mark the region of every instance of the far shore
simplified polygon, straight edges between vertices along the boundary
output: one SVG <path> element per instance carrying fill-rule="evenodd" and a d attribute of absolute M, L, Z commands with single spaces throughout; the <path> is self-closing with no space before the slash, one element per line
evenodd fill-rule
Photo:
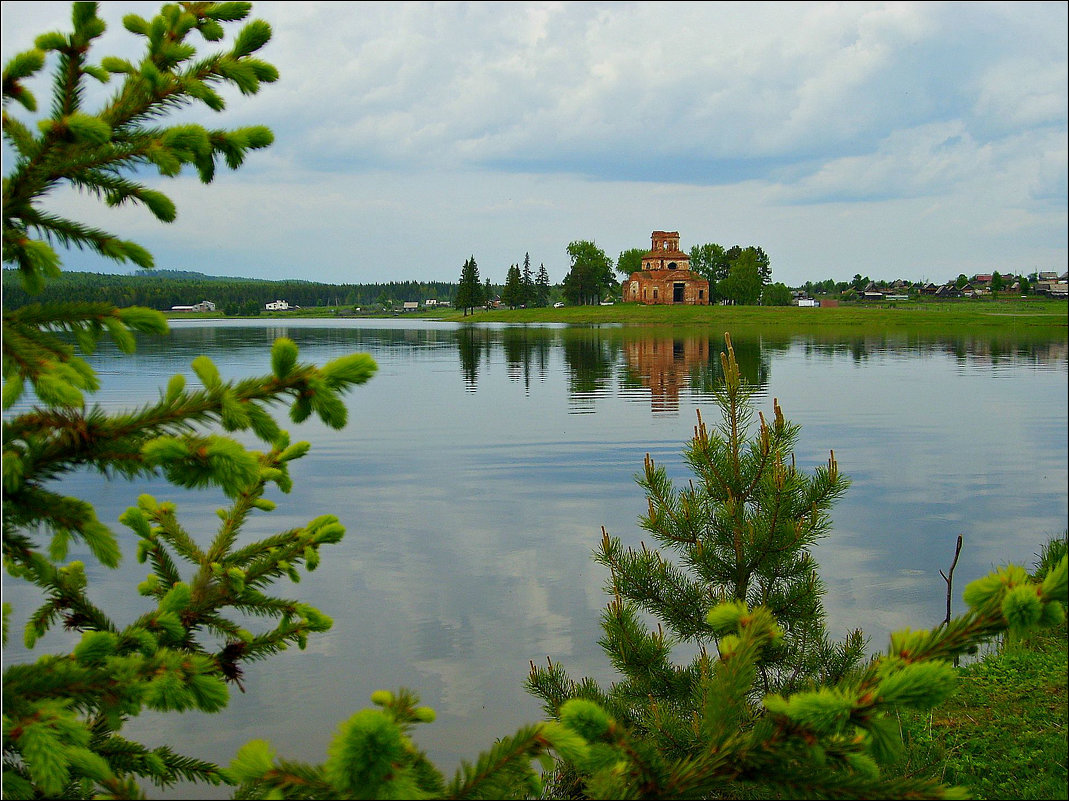
<path fill-rule="evenodd" d="M 648 306 L 637 304 L 586 305 L 557 308 L 480 309 L 466 316 L 461 310 L 450 308 L 432 308 L 401 312 L 357 312 L 347 307 L 302 308 L 283 312 L 264 312 L 257 316 L 225 317 L 221 312 L 195 313 L 166 313 L 170 319 L 417 319 L 462 323 L 540 324 L 547 323 L 586 325 L 712 326 L 750 329 L 837 330 L 932 329 L 1043 329 L 1049 332 L 1069 332 L 1069 305 L 1066 301 L 1041 298 L 943 302 L 908 301 L 876 305 L 861 303 L 831 307 L 687 306 Z"/>

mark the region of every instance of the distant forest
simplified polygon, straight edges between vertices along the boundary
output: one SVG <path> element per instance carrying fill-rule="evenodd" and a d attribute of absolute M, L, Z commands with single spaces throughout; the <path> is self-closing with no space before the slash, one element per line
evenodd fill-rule
<path fill-rule="evenodd" d="M 291 306 L 314 307 L 336 306 L 340 307 L 369 306 L 387 301 L 397 303 L 432 299 L 452 302 L 457 290 L 457 283 L 429 281 L 408 281 L 371 284 L 329 284 L 297 280 L 272 281 L 268 280 L 210 276 L 195 272 L 171 270 L 138 271 L 127 276 L 82 272 L 64 272 L 60 277 L 47 282 L 41 294 L 28 296 L 16 271 L 5 269 L 3 273 L 2 300 L 4 308 L 13 309 L 33 303 L 87 301 L 102 301 L 118 306 L 143 306 L 163 311 L 179 305 L 192 305 L 206 299 L 214 302 L 219 310 L 229 308 L 263 308 L 267 302 L 285 299 Z"/>

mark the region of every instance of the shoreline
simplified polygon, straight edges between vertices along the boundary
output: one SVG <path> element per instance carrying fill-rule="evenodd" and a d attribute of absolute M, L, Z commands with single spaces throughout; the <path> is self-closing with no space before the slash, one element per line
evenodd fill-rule
<path fill-rule="evenodd" d="M 955 303 L 907 303 L 889 306 L 844 305 L 826 308 L 735 306 L 643 306 L 635 304 L 549 308 L 482 310 L 466 315 L 456 310 L 415 311 L 371 314 L 356 314 L 336 307 L 228 316 L 217 312 L 197 313 L 164 313 L 168 320 L 247 319 L 296 320 L 333 319 L 403 319 L 434 320 L 464 324 L 493 323 L 535 324 L 548 323 L 572 325 L 611 324 L 630 326 L 729 326 L 760 329 L 785 328 L 804 330 L 851 329 L 968 329 L 973 328 L 1030 329 L 1069 332 L 1069 304 L 1060 300 L 1033 299 Z"/>

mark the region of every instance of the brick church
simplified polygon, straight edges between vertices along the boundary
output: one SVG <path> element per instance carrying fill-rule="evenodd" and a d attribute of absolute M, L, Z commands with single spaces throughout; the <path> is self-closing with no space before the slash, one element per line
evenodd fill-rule
<path fill-rule="evenodd" d="M 679 248 L 679 232 L 653 231 L 651 237 L 651 250 L 643 256 L 641 270 L 633 273 L 622 283 L 622 301 L 627 302 L 637 302 L 649 305 L 657 304 L 670 305 L 676 304 L 699 305 L 709 305 L 709 282 L 698 274 L 691 271 L 689 256 Z"/>

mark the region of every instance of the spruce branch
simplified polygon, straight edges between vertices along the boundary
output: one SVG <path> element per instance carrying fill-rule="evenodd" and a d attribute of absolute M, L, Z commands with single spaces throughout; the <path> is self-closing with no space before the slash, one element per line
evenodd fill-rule
<path fill-rule="evenodd" d="M 37 404 L 3 421 L 3 552 L 8 573 L 37 585 L 45 597 L 26 627 L 30 643 L 58 622 L 82 634 L 72 653 L 5 670 L 4 784 L 28 795 L 141 797 L 138 776 L 163 787 L 182 777 L 216 783 L 225 777 L 214 765 L 122 742 L 117 731 L 142 709 L 215 711 L 227 703 L 226 681 L 240 682 L 243 662 L 260 659 L 330 628 L 330 618 L 305 603 L 268 594 L 278 578 L 299 579 L 298 568 L 315 569 L 322 546 L 338 542 L 345 531 L 331 515 L 234 551 L 240 530 L 251 515 L 275 507 L 263 494 L 268 483 L 289 492 L 288 463 L 307 452 L 306 443 L 292 444 L 272 416 L 272 407 L 289 404 L 293 420 L 314 414 L 331 427 L 346 425 L 345 392 L 371 378 L 376 366 L 367 356 L 342 357 L 321 368 L 297 363 L 295 345 L 280 342 L 275 351 L 292 355 L 286 374 L 223 383 L 211 362 L 195 360 L 193 368 L 203 387 L 187 391 L 183 377 L 172 378 L 156 402 L 115 414 L 84 401 L 100 384 L 79 351 L 89 355 L 105 335 L 127 354 L 136 347 L 136 334 L 165 334 L 167 321 L 156 311 L 78 303 L 30 307 L 3 314 L 3 404 L 7 411 L 31 388 Z M 3 256 L 32 292 L 61 273 L 56 246 L 94 250 L 106 257 L 152 267 L 152 255 L 131 241 L 49 212 L 42 203 L 49 191 L 65 184 L 113 205 L 134 203 L 166 223 L 177 214 L 168 197 L 128 177 L 133 170 L 152 165 L 166 178 L 191 165 L 208 182 L 219 162 L 237 170 L 251 152 L 271 145 L 274 135 L 262 125 L 223 130 L 162 120 L 194 101 L 222 110 L 218 87 L 228 84 L 249 95 L 279 77 L 274 67 L 256 56 L 272 35 L 267 23 L 254 21 L 241 29 L 231 49 L 198 58 L 188 36 L 197 30 L 208 43 L 223 39 L 223 25 L 247 18 L 251 4 L 196 2 L 166 5 L 151 21 L 128 15 L 126 28 L 144 37 L 145 56 L 138 61 L 110 58 L 91 64 L 90 48 L 105 29 L 94 2 L 73 5 L 72 32 L 47 34 L 4 66 L 3 136 L 17 154 L 4 182 Z M 118 538 L 97 519 L 91 504 L 55 491 L 67 473 L 81 467 L 128 479 L 159 472 L 180 486 L 218 485 L 233 499 L 211 543 L 179 523 L 174 507 L 145 496 L 121 518 L 137 534 L 138 556 L 153 570 L 138 588 L 147 608 L 124 629 L 90 601 L 81 563 L 61 564 L 71 539 L 83 539 L 100 562 L 113 567 L 119 560 Z M 22 83 L 44 66 L 46 51 L 56 53 L 51 110 L 34 128 L 14 116 L 12 104 L 34 114 L 38 105 Z M 120 83 L 110 100 L 94 114 L 84 106 L 87 82 L 113 78 Z M 212 430 L 253 433 L 270 447 L 262 454 Z M 47 725 L 9 725 L 7 698 L 19 695 L 18 721 L 53 721 Z M 235 615 L 271 621 L 264 631 L 252 634 Z"/>

